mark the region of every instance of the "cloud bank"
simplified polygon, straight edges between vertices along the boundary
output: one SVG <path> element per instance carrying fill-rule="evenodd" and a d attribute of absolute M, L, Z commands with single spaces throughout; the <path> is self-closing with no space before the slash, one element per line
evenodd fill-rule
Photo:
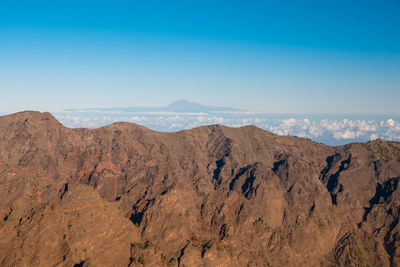
<path fill-rule="evenodd" d="M 113 113 L 106 114 L 104 113 L 61 112 L 54 115 L 65 125 L 74 128 L 96 128 L 119 121 L 129 122 L 143 125 L 154 130 L 161 131 L 176 131 L 198 127 L 203 125 L 218 124 L 234 127 L 238 127 L 248 125 L 254 125 L 280 135 L 295 135 L 331 145 L 341 144 L 358 141 L 366 141 L 380 138 L 393 141 L 400 141 L 400 118 L 370 119 L 354 119 L 344 118 L 340 119 L 324 118 L 316 118 L 311 115 L 307 117 L 289 117 L 286 115 L 281 117 L 277 115 L 271 116 L 263 114 L 259 115 L 249 114 L 236 114 L 180 113 L 139 113 L 135 114 Z"/>

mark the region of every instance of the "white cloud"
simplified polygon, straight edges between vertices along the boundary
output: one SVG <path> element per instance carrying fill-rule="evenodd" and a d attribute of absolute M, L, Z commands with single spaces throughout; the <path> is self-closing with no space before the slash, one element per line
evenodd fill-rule
<path fill-rule="evenodd" d="M 380 136 L 376 134 L 372 134 L 369 136 L 369 140 L 373 141 L 374 140 L 378 139 L 379 137 Z"/>
<path fill-rule="evenodd" d="M 309 128 L 309 132 L 312 137 L 318 137 L 322 135 L 324 131 L 322 127 L 318 127 L 315 123 L 314 121 L 313 123 Z"/>
<path fill-rule="evenodd" d="M 292 127 L 296 125 L 297 124 L 297 120 L 294 118 L 289 118 L 291 119 L 287 119 L 283 120 L 282 125 L 288 127 Z"/>
<path fill-rule="evenodd" d="M 353 139 L 359 137 L 361 134 L 361 132 L 355 132 L 350 130 L 346 130 L 342 132 L 334 132 L 333 135 L 336 140 L 343 139 Z"/>
<path fill-rule="evenodd" d="M 211 115 L 207 114 L 163 114 L 151 115 L 147 113 L 125 114 L 108 114 L 70 113 L 60 113 L 55 116 L 68 127 L 80 127 L 97 128 L 118 121 L 123 121 L 137 123 L 158 131 L 174 131 L 197 127 L 202 125 L 219 124 L 236 127 L 252 124 L 280 135 L 297 135 L 297 136 L 320 140 L 347 140 L 353 139 L 361 141 L 373 140 L 377 138 L 382 138 L 388 140 L 400 140 L 400 123 L 392 118 L 385 120 L 378 121 L 372 120 L 351 120 L 346 118 L 339 120 L 304 118 L 271 118 L 267 116 L 259 116 L 252 114 L 231 115 L 215 114 Z"/>
<path fill-rule="evenodd" d="M 393 119 L 389 119 L 386 121 L 386 125 L 390 127 L 394 127 L 396 123 Z"/>

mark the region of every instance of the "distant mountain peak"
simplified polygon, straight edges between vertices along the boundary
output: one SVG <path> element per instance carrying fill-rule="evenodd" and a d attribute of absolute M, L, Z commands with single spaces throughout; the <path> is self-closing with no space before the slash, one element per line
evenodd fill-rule
<path fill-rule="evenodd" d="M 183 99 L 181 99 L 176 101 L 175 101 L 170 104 L 166 107 L 167 110 L 175 112 L 203 112 L 208 110 L 208 107 L 195 102 L 191 102 L 187 100 Z"/>
<path fill-rule="evenodd" d="M 180 99 L 178 100 L 173 102 L 166 107 L 167 111 L 180 112 L 213 112 L 220 111 L 241 112 L 246 111 L 241 109 L 229 107 L 219 107 L 203 105 L 198 103 L 189 101 L 184 99 Z"/>
<path fill-rule="evenodd" d="M 180 99 L 178 100 L 177 100 L 169 104 L 168 106 L 179 104 L 194 104 L 201 105 L 195 102 L 189 101 L 185 99 Z"/>

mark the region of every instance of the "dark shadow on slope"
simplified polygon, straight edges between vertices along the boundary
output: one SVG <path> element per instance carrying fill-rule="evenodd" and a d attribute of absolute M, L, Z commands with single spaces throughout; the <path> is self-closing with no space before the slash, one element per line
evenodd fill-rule
<path fill-rule="evenodd" d="M 253 163 L 255 164 L 248 165 L 240 169 L 239 171 L 231 181 L 229 185 L 229 190 L 233 190 L 235 186 L 235 185 L 241 177 L 245 176 L 243 183 L 240 188 L 241 188 L 241 192 L 247 199 L 251 198 L 254 193 L 255 195 L 259 185 L 255 186 L 254 187 L 254 182 L 256 178 L 254 174 L 256 169 L 257 169 L 257 163 Z"/>
<path fill-rule="evenodd" d="M 68 183 L 66 183 L 65 182 L 64 187 L 62 194 L 60 195 L 60 199 L 63 199 L 64 195 L 68 192 Z"/>
<path fill-rule="evenodd" d="M 215 186 L 216 187 L 217 187 L 221 184 L 222 180 L 221 176 L 220 176 L 222 169 L 225 164 L 224 158 L 223 158 L 221 159 L 220 159 L 215 162 L 216 164 L 216 170 L 215 168 L 213 172 L 213 176 L 212 180 Z"/>
<path fill-rule="evenodd" d="M 321 179 L 322 181 L 326 181 L 326 187 L 331 196 L 331 199 L 332 205 L 337 205 L 337 194 L 343 191 L 343 185 L 339 183 L 339 177 L 341 173 L 349 168 L 351 161 L 351 153 L 349 156 L 346 160 L 341 161 L 338 171 L 328 177 L 327 176 L 330 170 L 334 167 L 336 162 L 341 158 L 341 154 L 336 154 L 326 158 L 327 165 L 321 173 Z"/>
<path fill-rule="evenodd" d="M 81 261 L 80 263 L 74 264 L 74 267 L 81 267 L 85 264 L 85 260 Z"/>
<path fill-rule="evenodd" d="M 359 225 L 360 227 L 363 221 L 364 222 L 365 222 L 369 213 L 370 213 L 372 209 L 375 205 L 383 203 L 387 201 L 389 197 L 393 194 L 393 192 L 397 190 L 400 177 L 396 177 L 398 178 L 394 178 L 387 180 L 382 186 L 379 182 L 376 187 L 376 192 L 373 198 L 371 198 L 369 202 L 370 206 L 368 208 L 364 208 L 365 210 L 362 221 Z"/>

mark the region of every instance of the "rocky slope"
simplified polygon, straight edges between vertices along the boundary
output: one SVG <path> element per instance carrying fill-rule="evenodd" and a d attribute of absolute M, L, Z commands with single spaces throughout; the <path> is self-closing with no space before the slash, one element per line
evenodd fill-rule
<path fill-rule="evenodd" d="M 253 126 L 232 128 L 214 125 L 173 133 L 158 133 L 135 124 L 117 123 L 97 129 L 72 129 L 64 127 L 50 113 L 23 112 L 0 117 L 0 266 L 304 266 L 400 266 L 400 228 L 399 223 L 400 201 L 400 143 L 379 141 L 335 147 L 330 147 L 301 138 L 278 136 Z"/>

